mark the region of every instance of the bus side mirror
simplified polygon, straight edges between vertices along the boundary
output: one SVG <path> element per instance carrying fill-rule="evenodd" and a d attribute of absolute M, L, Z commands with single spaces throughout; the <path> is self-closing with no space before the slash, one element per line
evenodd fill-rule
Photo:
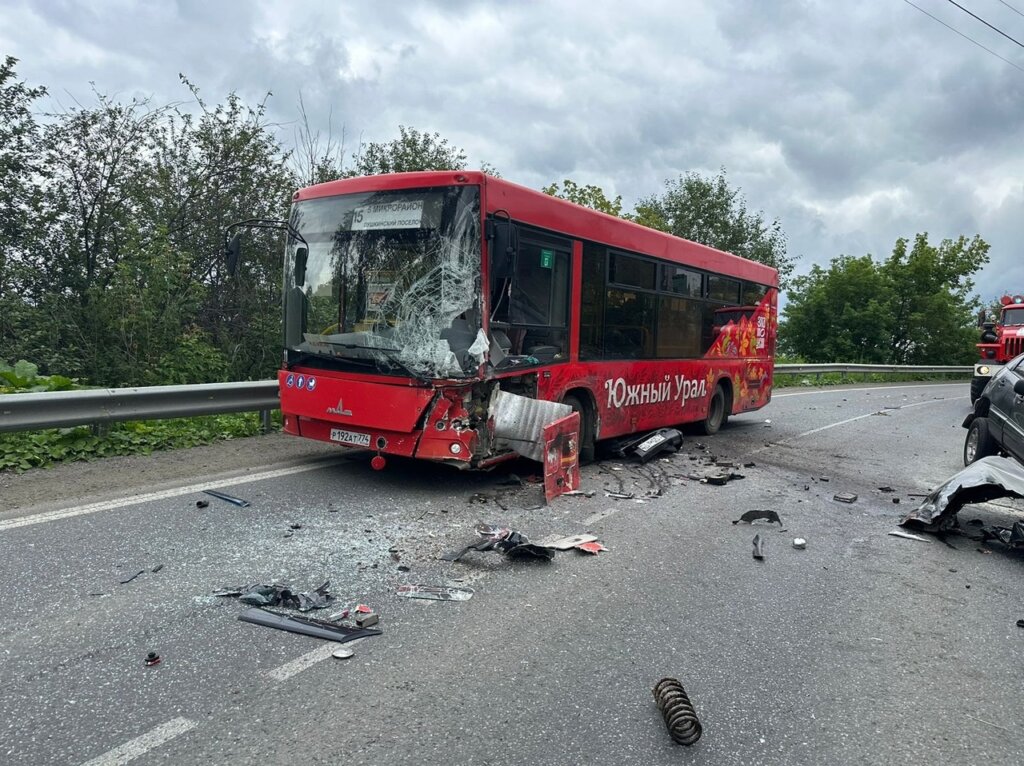
<path fill-rule="evenodd" d="M 986 321 L 987 317 L 987 313 L 985 309 L 981 309 L 978 315 L 977 324 L 978 328 L 982 328 Z"/>
<path fill-rule="evenodd" d="M 490 224 L 489 240 L 490 262 L 490 278 L 499 280 L 512 278 L 515 272 L 517 253 L 516 245 L 518 240 L 516 228 L 510 221 L 491 219 Z"/>
<path fill-rule="evenodd" d="M 308 257 L 308 248 L 300 246 L 296 249 L 295 257 L 294 276 L 296 286 L 303 286 L 305 281 L 306 268 Z"/>
<path fill-rule="evenodd" d="M 225 257 L 228 275 L 233 276 L 237 273 L 240 256 L 241 246 L 240 233 L 235 233 L 225 247 Z"/>

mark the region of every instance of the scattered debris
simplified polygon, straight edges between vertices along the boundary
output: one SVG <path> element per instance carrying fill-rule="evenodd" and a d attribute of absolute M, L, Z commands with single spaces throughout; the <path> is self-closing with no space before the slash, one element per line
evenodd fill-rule
<path fill-rule="evenodd" d="M 793 541 L 793 547 L 796 549 L 802 550 L 806 549 L 807 544 L 805 539 L 797 537 Z"/>
<path fill-rule="evenodd" d="M 749 468 L 756 467 L 756 463 L 752 461 L 748 462 L 743 463 L 743 467 L 745 468 Z"/>
<path fill-rule="evenodd" d="M 326 581 L 314 590 L 297 593 L 290 586 L 278 583 L 264 584 L 255 584 L 239 588 L 216 591 L 211 595 L 225 597 L 237 597 L 244 603 L 254 606 L 277 606 L 296 609 L 303 612 L 328 607 L 336 598 L 329 593 L 330 581 Z"/>
<path fill-rule="evenodd" d="M 131 582 L 141 575 L 145 573 L 146 570 L 140 570 L 126 579 L 120 580 L 120 584 L 126 584 Z"/>
<path fill-rule="evenodd" d="M 209 501 L 200 499 L 195 504 L 197 508 L 202 509 L 209 507 L 210 504 Z"/>
<path fill-rule="evenodd" d="M 346 647 L 341 647 L 332 651 L 332 657 L 336 659 L 347 659 L 352 657 L 355 653 L 353 649 Z"/>
<path fill-rule="evenodd" d="M 369 614 L 373 612 L 373 609 L 367 605 L 363 604 L 357 604 L 354 610 L 357 614 Z"/>
<path fill-rule="evenodd" d="M 992 526 L 982 527 L 981 532 L 983 541 L 990 540 L 996 540 L 1010 547 L 1017 548 L 1024 548 L 1024 522 L 1019 521 L 1015 521 L 1011 528 Z"/>
<path fill-rule="evenodd" d="M 953 476 L 926 496 L 921 505 L 902 520 L 900 525 L 932 531 L 952 528 L 955 524 L 955 517 L 964 504 L 984 502 L 1003 497 L 1024 498 L 1024 466 L 1012 459 L 995 456 L 989 456 L 976 461 Z"/>
<path fill-rule="evenodd" d="M 855 493 L 840 492 L 842 493 L 837 493 L 833 496 L 833 500 L 844 503 L 851 504 L 857 502 L 858 497 Z"/>
<path fill-rule="evenodd" d="M 565 551 L 583 544 L 598 540 L 597 536 L 588 534 L 581 534 L 566 537 L 552 536 L 543 539 L 536 542 L 536 544 L 546 548 L 551 548 L 557 550 Z"/>
<path fill-rule="evenodd" d="M 771 523 L 777 523 L 782 527 L 782 522 L 777 512 L 773 510 L 751 510 L 743 513 L 740 518 L 733 521 L 733 525 L 743 522 L 752 523 L 756 520 L 765 520 Z"/>
<path fill-rule="evenodd" d="M 889 535 L 903 538 L 925 542 L 929 542 L 931 541 L 922 536 L 897 530 L 893 530 L 888 533 Z"/>
<path fill-rule="evenodd" d="M 1016 627 L 1024 628 L 1024 619 L 1018 619 L 1016 623 Z"/>
<path fill-rule="evenodd" d="M 379 615 L 373 612 L 366 614 L 360 614 L 355 619 L 356 626 L 360 628 L 368 628 L 379 623 Z"/>
<path fill-rule="evenodd" d="M 892 503 L 895 504 L 900 504 L 901 500 L 899 497 L 893 497 L 892 499 Z"/>
<path fill-rule="evenodd" d="M 591 498 L 596 494 L 594 490 L 589 490 L 585 491 L 576 489 L 578 490 L 566 491 L 563 495 L 568 496 L 579 496 L 587 498 Z"/>
<path fill-rule="evenodd" d="M 596 555 L 600 552 L 609 550 L 600 542 L 595 540 L 583 543 L 575 546 L 578 550 L 591 554 Z"/>
<path fill-rule="evenodd" d="M 240 621 L 334 641 L 341 643 L 364 637 L 382 635 L 380 629 L 356 628 L 303 617 L 272 612 L 258 607 L 251 607 L 237 616 Z"/>
<path fill-rule="evenodd" d="M 481 551 L 497 550 L 512 558 L 536 558 L 551 561 L 555 556 L 554 550 L 530 543 L 527 537 L 521 533 L 506 527 L 498 527 L 480 522 L 476 525 L 477 534 L 483 539 L 468 543 L 461 549 L 444 554 L 441 558 L 447 561 L 457 561 L 472 550 Z"/>
<path fill-rule="evenodd" d="M 400 585 L 396 591 L 397 595 L 412 598 L 445 601 L 467 601 L 474 595 L 474 589 L 467 587 L 418 585 Z"/>
<path fill-rule="evenodd" d="M 329 622 L 333 622 L 344 619 L 348 618 L 351 612 L 350 607 L 345 607 L 345 608 L 337 612 L 326 617 L 325 620 Z"/>
<path fill-rule="evenodd" d="M 630 450 L 638 458 L 640 463 L 646 463 L 654 457 L 666 451 L 676 451 L 682 444 L 682 433 L 675 428 L 663 428 L 647 436 Z"/>
<path fill-rule="evenodd" d="M 163 564 L 159 564 L 154 567 L 149 571 L 152 573 L 157 573 L 162 570 L 164 566 Z"/>
<path fill-rule="evenodd" d="M 251 504 L 249 502 L 240 498 L 213 490 L 203 490 L 203 493 L 240 507 L 247 507 Z"/>
<path fill-rule="evenodd" d="M 634 499 L 634 493 L 612 492 L 605 492 L 605 496 L 610 498 L 617 499 Z"/>
<path fill-rule="evenodd" d="M 691 745 L 697 742 L 702 734 L 702 727 L 694 708 L 682 684 L 675 678 L 663 678 L 654 687 L 652 691 L 671 737 L 677 744 Z"/>
<path fill-rule="evenodd" d="M 764 560 L 764 542 L 759 533 L 753 539 L 753 558 L 759 560 Z"/>
<path fill-rule="evenodd" d="M 297 530 L 302 529 L 303 525 L 300 523 L 294 523 L 294 522 L 289 524 L 289 528 L 292 530 Z"/>
<path fill-rule="evenodd" d="M 149 652 L 146 657 L 144 661 L 144 666 L 149 667 L 154 666 L 160 664 L 161 658 L 157 653 L 153 652 Z"/>
<path fill-rule="evenodd" d="M 895 491 L 893 487 L 889 486 L 881 486 L 883 487 L 878 487 L 878 491 L 884 492 L 887 493 L 891 493 Z"/>

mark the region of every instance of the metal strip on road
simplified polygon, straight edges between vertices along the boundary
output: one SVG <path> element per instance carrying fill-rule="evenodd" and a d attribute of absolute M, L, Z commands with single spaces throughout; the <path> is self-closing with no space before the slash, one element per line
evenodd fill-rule
<path fill-rule="evenodd" d="M 195 728 L 198 724 L 194 721 L 184 718 L 178 717 L 158 726 L 146 733 L 81 765 L 84 766 L 122 766 L 156 748 L 170 740 Z"/>
<path fill-rule="evenodd" d="M 53 521 L 160 500 L 198 493 L 205 489 L 214 489 L 235 486 L 330 467 L 343 461 L 340 458 L 330 460 L 249 474 L 228 479 L 189 485 L 161 491 L 94 503 L 86 505 L 31 515 L 23 517 L 0 521 L 0 532 L 31 525 Z"/>

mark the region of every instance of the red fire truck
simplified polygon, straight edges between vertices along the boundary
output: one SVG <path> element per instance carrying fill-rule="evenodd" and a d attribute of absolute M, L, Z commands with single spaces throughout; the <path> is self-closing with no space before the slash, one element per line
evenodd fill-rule
<path fill-rule="evenodd" d="M 1005 295 L 1000 299 L 1001 307 L 997 322 L 989 321 L 985 310 L 979 314 L 979 326 L 982 330 L 980 343 L 976 344 L 982 361 L 975 364 L 970 393 L 970 399 L 972 403 L 976 401 L 991 378 L 1000 367 L 1011 359 L 1024 352 L 1024 295 Z"/>
<path fill-rule="evenodd" d="M 579 453 L 591 459 L 596 441 L 688 422 L 699 422 L 706 433 L 715 433 L 731 414 L 758 409 L 770 401 L 777 322 L 777 272 L 770 267 L 585 208 L 479 172 L 442 171 L 393 174 L 333 181 L 296 192 L 288 223 L 284 275 L 284 361 L 278 377 L 285 432 L 376 452 L 375 467 L 384 467 L 384 455 L 402 455 L 479 469 L 533 450 L 540 424 L 574 411 L 579 414 Z"/>

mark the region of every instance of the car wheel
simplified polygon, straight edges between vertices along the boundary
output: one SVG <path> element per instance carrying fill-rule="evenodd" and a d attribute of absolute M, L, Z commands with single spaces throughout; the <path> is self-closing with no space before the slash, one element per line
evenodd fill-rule
<path fill-rule="evenodd" d="M 699 423 L 702 433 L 708 435 L 712 435 L 718 432 L 727 419 L 725 395 L 724 388 L 721 385 L 717 386 L 709 404 L 708 413 L 705 419 Z"/>
<path fill-rule="evenodd" d="M 990 379 L 986 378 L 982 378 L 976 377 L 971 379 L 970 390 L 970 401 L 973 405 L 981 395 L 981 394 Z"/>
<path fill-rule="evenodd" d="M 963 458 L 965 467 L 984 457 L 997 454 L 1000 446 L 990 434 L 988 419 L 983 417 L 978 417 L 970 424 L 964 446 Z"/>

